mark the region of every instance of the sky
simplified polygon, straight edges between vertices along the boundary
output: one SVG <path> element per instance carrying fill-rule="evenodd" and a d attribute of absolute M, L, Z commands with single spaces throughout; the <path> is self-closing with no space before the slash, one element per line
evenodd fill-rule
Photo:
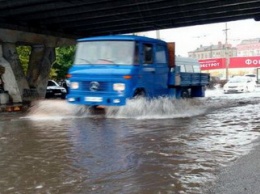
<path fill-rule="evenodd" d="M 161 39 L 167 42 L 175 42 L 176 46 L 176 55 L 184 56 L 188 56 L 188 51 L 193 51 L 201 45 L 204 46 L 210 46 L 211 44 L 216 45 L 219 41 L 224 44 L 226 40 L 226 35 L 224 30 L 226 29 L 226 23 L 227 25 L 227 39 L 229 44 L 235 46 L 241 42 L 242 40 L 256 38 L 260 38 L 260 22 L 257 22 L 252 19 L 243 20 L 235 21 L 224 23 L 219 23 L 203 25 L 199 25 L 195 26 L 179 28 L 160 30 L 159 33 Z M 156 31 L 141 32 L 140 34 L 149 37 L 156 38 Z"/>

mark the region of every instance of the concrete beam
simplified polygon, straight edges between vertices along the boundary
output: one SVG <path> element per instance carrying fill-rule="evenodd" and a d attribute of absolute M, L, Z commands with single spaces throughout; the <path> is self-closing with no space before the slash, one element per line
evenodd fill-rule
<path fill-rule="evenodd" d="M 16 43 L 22 43 L 32 45 L 44 45 L 47 47 L 57 47 L 64 46 L 75 45 L 76 43 L 77 42 L 73 39 L 62 38 L 58 37 L 41 34 L 32 33 L 14 30 L 4 29 L 0 29 L 0 42 L 6 42 L 18 44 Z"/>

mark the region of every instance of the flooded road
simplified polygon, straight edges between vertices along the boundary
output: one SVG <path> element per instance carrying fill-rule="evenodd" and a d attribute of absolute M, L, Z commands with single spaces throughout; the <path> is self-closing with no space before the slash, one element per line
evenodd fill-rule
<path fill-rule="evenodd" d="M 0 194 L 83 194 L 87 193 L 94 194 L 153 194 L 176 193 L 204 193 L 214 181 L 219 170 L 252 150 L 260 134 L 260 90 L 253 93 L 224 95 L 221 89 L 207 91 L 207 98 L 173 101 L 164 98 L 148 101 L 141 99 L 134 101 L 130 101 L 126 107 L 116 108 L 109 108 L 105 114 L 94 113 L 83 107 L 74 106 L 60 100 L 51 100 L 37 102 L 28 113 L 0 113 Z"/>

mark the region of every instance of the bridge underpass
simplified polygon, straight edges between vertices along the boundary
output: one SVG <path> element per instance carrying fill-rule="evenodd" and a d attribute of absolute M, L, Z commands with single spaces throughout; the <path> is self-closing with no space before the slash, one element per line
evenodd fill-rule
<path fill-rule="evenodd" d="M 12 30 L 4 29 L 0 29 L 0 36 L 1 40 L 0 45 L 0 64 L 5 70 L 2 76 L 2 79 L 4 83 L 4 90 L 7 91 L 11 100 L 14 104 L 32 100 L 38 98 L 43 98 L 45 95 L 47 82 L 49 77 L 50 71 L 52 65 L 55 60 L 55 48 L 61 46 L 71 45 L 75 44 L 75 40 L 57 37 L 52 36 Z M 19 57 L 15 47 L 23 45 L 31 46 L 31 51 L 28 65 L 28 69 L 26 75 L 23 71 Z M 4 95 L 7 96 L 6 92 Z"/>
<path fill-rule="evenodd" d="M 6 83 L 5 88 L 10 94 L 14 102 L 19 102 L 24 101 L 24 93 L 34 87 L 40 97 L 44 96 L 46 86 L 51 65 L 55 58 L 54 52 L 54 48 L 58 46 L 75 44 L 74 40 L 77 38 L 101 35 L 120 34 L 162 29 L 173 28 L 239 20 L 253 18 L 257 21 L 260 20 L 260 2 L 257 0 L 229 0 L 225 1 L 213 0 L 182 0 L 178 1 L 162 0 L 127 0 L 123 1 L 115 0 L 61 0 L 57 1 L 45 0 L 0 0 L 0 41 L 1 47 L 0 51 L 1 61 L 1 65 L 6 67 L 6 71 L 3 77 Z M 16 45 L 30 45 L 32 49 L 27 75 L 23 74 L 16 50 Z"/>

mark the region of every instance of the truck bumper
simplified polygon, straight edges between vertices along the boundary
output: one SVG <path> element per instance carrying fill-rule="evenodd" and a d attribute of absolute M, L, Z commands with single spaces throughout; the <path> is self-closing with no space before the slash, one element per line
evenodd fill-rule
<path fill-rule="evenodd" d="M 101 96 L 103 97 L 97 96 L 92 96 L 78 95 L 68 94 L 66 97 L 66 98 L 69 103 L 82 105 L 95 106 L 101 105 L 102 106 L 122 106 L 126 104 L 126 97 L 122 96 Z"/>

